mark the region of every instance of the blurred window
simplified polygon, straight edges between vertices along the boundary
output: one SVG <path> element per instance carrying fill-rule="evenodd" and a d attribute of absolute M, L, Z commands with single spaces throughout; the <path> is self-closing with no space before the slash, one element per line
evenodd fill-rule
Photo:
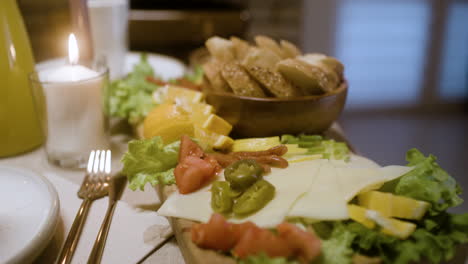
<path fill-rule="evenodd" d="M 444 46 L 444 50 L 442 62 L 442 69 L 440 81 L 440 95 L 443 99 L 454 100 L 464 97 L 468 97 L 468 2 L 454 2 L 449 8 L 448 20 L 445 37 Z"/>
<path fill-rule="evenodd" d="M 335 55 L 344 63 L 346 70 L 345 74 L 350 84 L 348 108 L 390 107 L 414 104 L 420 99 L 422 79 L 424 69 L 426 45 L 429 36 L 428 31 L 431 9 L 428 1 L 406 0 L 385 1 L 367 0 L 342 0 L 337 2 L 337 16 L 335 50 Z"/>

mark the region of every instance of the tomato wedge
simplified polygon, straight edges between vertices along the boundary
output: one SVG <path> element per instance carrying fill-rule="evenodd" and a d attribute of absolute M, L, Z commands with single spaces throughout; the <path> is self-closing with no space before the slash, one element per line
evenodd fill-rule
<path fill-rule="evenodd" d="M 204 224 L 194 224 L 191 229 L 192 241 L 197 245 L 202 248 L 207 248 L 217 250 L 225 251 L 229 251 L 236 243 L 234 234 L 233 225 L 227 222 L 223 216 L 219 214 L 213 214 L 208 223 Z"/>
<path fill-rule="evenodd" d="M 181 162 L 177 166 L 174 171 L 177 186 L 181 194 L 187 194 L 197 190 L 201 187 L 206 183 L 215 175 L 216 169 L 211 163 L 200 158 L 193 156 L 188 156 Z"/>
<path fill-rule="evenodd" d="M 233 233 L 236 244 L 239 242 L 242 237 L 248 230 L 253 228 L 253 229 L 257 228 L 258 230 L 259 226 L 258 228 L 254 223 L 249 221 L 241 224 L 232 224 Z"/>
<path fill-rule="evenodd" d="M 178 161 L 181 162 L 185 158 L 188 156 L 193 156 L 201 158 L 203 158 L 205 155 L 201 147 L 191 140 L 189 136 L 185 135 L 184 134 L 181 138 L 181 142 L 180 144 Z"/>
<path fill-rule="evenodd" d="M 257 228 L 249 228 L 242 236 L 232 251 L 234 255 L 240 258 L 244 258 L 253 255 L 257 255 L 261 253 L 264 253 L 271 257 L 288 257 L 293 254 L 293 250 L 289 245 L 286 240 L 276 235 L 272 232 L 266 229 Z"/>
<path fill-rule="evenodd" d="M 251 222 L 247 222 L 240 224 L 235 224 L 229 223 L 221 214 L 213 214 L 207 224 L 193 224 L 191 231 L 192 241 L 200 247 L 210 249 L 225 251 L 232 250 L 232 254 L 237 257 L 242 258 L 263 253 L 271 257 L 289 257 L 294 256 L 303 263 L 308 263 L 320 255 L 321 247 L 321 242 L 314 234 L 304 231 L 292 224 L 285 222 L 277 226 L 277 235 L 268 229 L 260 228 Z"/>
<path fill-rule="evenodd" d="M 289 223 L 285 222 L 277 226 L 278 235 L 287 241 L 287 242 L 293 250 L 295 255 L 299 257 L 302 261 L 308 263 L 319 255 L 321 251 L 321 243 L 319 239 L 313 234 L 302 230 L 296 226 Z"/>
<path fill-rule="evenodd" d="M 221 167 L 216 160 L 210 157 L 206 156 L 201 148 L 187 136 L 185 135 L 181 137 L 181 141 L 179 153 L 179 162 L 174 171 L 177 186 L 181 194 L 187 194 L 197 190 L 212 179 L 216 173 L 220 172 Z"/>
<path fill-rule="evenodd" d="M 227 222 L 225 218 L 220 214 L 214 213 L 207 224 L 194 224 L 191 229 L 192 241 L 200 247 L 224 251 L 228 251 L 234 247 L 247 230 L 254 228 L 259 229 L 254 223 L 250 222 L 239 224 L 234 224 Z"/>

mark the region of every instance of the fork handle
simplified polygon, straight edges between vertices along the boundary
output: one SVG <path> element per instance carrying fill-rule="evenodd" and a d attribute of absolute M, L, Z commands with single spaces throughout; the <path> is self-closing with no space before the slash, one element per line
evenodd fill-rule
<path fill-rule="evenodd" d="M 116 204 L 117 206 L 117 201 L 114 201 L 110 200 L 109 205 L 107 209 L 106 214 L 94 244 L 87 263 L 90 264 L 97 264 L 101 262 L 101 260 L 103 252 L 105 246 L 108 233 L 112 219 L 113 214 L 115 210 Z"/>
<path fill-rule="evenodd" d="M 84 199 L 75 217 L 75 219 L 69 232 L 63 247 L 61 251 L 58 259 L 56 263 L 59 264 L 66 264 L 70 263 L 78 243 L 81 232 L 92 201 L 89 199 Z"/>

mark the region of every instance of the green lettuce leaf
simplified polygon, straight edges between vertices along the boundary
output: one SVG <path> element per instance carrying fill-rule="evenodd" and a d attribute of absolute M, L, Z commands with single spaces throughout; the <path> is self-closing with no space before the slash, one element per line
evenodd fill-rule
<path fill-rule="evenodd" d="M 414 166 L 414 169 L 400 178 L 394 185 L 394 193 L 400 195 L 410 197 L 419 200 L 430 202 L 432 205 L 431 210 L 434 215 L 434 210 L 438 212 L 444 211 L 448 208 L 456 206 L 462 203 L 463 201 L 459 196 L 461 189 L 454 179 L 436 163 L 436 158 L 432 155 L 425 157 L 418 149 L 412 149 L 407 152 L 406 158 L 408 162 L 408 166 Z"/>
<path fill-rule="evenodd" d="M 159 184 L 170 185 L 175 183 L 175 180 L 173 172 L 174 168 L 177 165 L 180 140 L 164 146 L 162 139 L 159 137 L 155 137 L 151 139 L 133 140 L 128 143 L 128 150 L 124 155 L 122 159 L 123 167 L 123 173 L 128 177 L 129 183 L 129 187 L 133 190 L 139 189 L 144 190 L 145 185 L 149 183 L 154 186 L 154 185 Z"/>
<path fill-rule="evenodd" d="M 203 79 L 203 75 L 204 73 L 203 69 L 200 65 L 196 65 L 194 68 L 193 73 L 191 73 L 187 74 L 183 77 L 190 81 L 194 83 L 201 83 Z"/>
<path fill-rule="evenodd" d="M 298 262 L 289 260 L 286 258 L 281 258 L 279 257 L 275 258 L 271 258 L 265 254 L 258 254 L 260 255 L 252 256 L 248 256 L 247 258 L 238 260 L 238 264 L 298 264 Z"/>
<path fill-rule="evenodd" d="M 140 62 L 137 64 L 135 64 L 133 70 L 132 75 L 138 76 L 141 77 L 154 76 L 154 71 L 147 58 L 147 54 L 143 53 L 140 58 Z"/>
<path fill-rule="evenodd" d="M 140 190 L 144 190 L 144 186 L 148 183 L 149 183 L 153 186 L 158 185 L 156 184 L 171 185 L 175 183 L 174 173 L 173 175 L 174 169 L 169 169 L 169 170 L 157 173 L 150 174 L 144 173 L 138 173 L 134 175 L 131 179 L 129 177 L 129 188 L 133 190 L 140 189 Z"/>
<path fill-rule="evenodd" d="M 432 263 L 437 263 L 450 260 L 455 254 L 458 246 L 468 242 L 468 214 L 458 215 L 453 215 L 446 213 L 440 213 L 439 215 L 427 217 L 426 221 L 422 221 L 418 223 L 418 227 L 408 239 L 403 240 L 384 234 L 377 230 L 371 230 L 356 222 L 349 222 L 341 226 L 340 232 L 350 232 L 354 237 L 352 244 L 353 251 L 360 254 L 379 257 L 386 263 L 398 264 L 415 263 L 426 260 Z M 432 228 L 428 231 L 426 223 L 428 219 Z"/>
<path fill-rule="evenodd" d="M 341 223 L 337 223 L 334 228 L 332 233 L 329 239 L 322 241 L 322 253 L 318 260 L 314 261 L 314 263 L 325 264 L 350 264 L 352 261 L 352 257 L 354 253 L 351 247 L 352 243 L 357 236 L 345 228 L 347 227 Z M 317 226 L 314 227 L 317 228 Z"/>
<path fill-rule="evenodd" d="M 142 121 L 142 120 L 156 104 L 155 103 L 152 98 L 152 93 L 160 87 L 148 81 L 145 79 L 149 76 L 154 76 L 154 72 L 150 64 L 148 63 L 146 55 L 143 54 L 139 63 L 135 65 L 132 72 L 124 79 L 113 81 L 109 86 L 107 90 L 106 101 L 106 110 L 110 116 L 128 119 L 127 120 L 132 124 L 136 124 Z"/>
<path fill-rule="evenodd" d="M 436 158 L 431 155 L 427 157 L 415 149 L 410 149 L 407 154 L 408 166 L 414 166 L 413 170 L 396 180 L 385 184 L 381 190 L 432 203 L 431 214 L 426 214 L 424 218 L 413 222 L 418 226 L 408 239 L 403 240 L 384 234 L 377 229 L 371 230 L 354 221 L 339 222 L 335 223 L 330 239 L 325 238 L 322 248 L 322 263 L 350 263 L 351 255 L 358 254 L 380 258 L 385 263 L 403 264 L 420 262 L 424 260 L 430 263 L 438 263 L 447 261 L 453 258 L 459 245 L 468 243 L 468 214 L 454 215 L 446 212 L 447 208 L 458 205 L 462 202 L 459 196 L 461 190 L 453 178 L 436 163 Z M 316 230 L 316 234 L 329 234 L 329 225 L 320 225 L 316 223 L 312 226 L 319 229 L 325 227 L 323 232 Z M 345 238 L 334 240 L 339 234 Z"/>

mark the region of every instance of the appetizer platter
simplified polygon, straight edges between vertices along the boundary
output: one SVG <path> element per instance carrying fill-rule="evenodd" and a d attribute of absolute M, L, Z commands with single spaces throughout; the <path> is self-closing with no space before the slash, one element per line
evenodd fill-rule
<path fill-rule="evenodd" d="M 406 154 L 407 164 L 381 166 L 369 159 L 356 155 L 342 139 L 327 136 L 327 130 L 343 109 L 347 88 L 343 66 L 337 59 L 321 54 L 303 54 L 294 44 L 284 41 L 277 42 L 265 36 L 256 36 L 254 45 L 236 37 L 228 39 L 214 37 L 207 40 L 206 47 L 210 54 L 205 63 L 183 78 L 172 80 L 163 80 L 154 75 L 144 57 L 127 78 L 112 83 L 109 92 L 108 113 L 126 119 L 135 127 L 137 139 L 130 141 L 122 162 L 131 190 L 143 189 L 149 185 L 156 187 L 163 203 L 156 213 L 169 218 L 186 263 L 417 263 L 423 261 L 440 264 L 453 258 L 458 246 L 468 243 L 468 214 L 454 215 L 446 210 L 462 203 L 460 187 L 450 175 L 438 165 L 435 157 L 411 148 Z M 311 115 L 318 119 L 333 112 L 328 122 L 314 122 L 314 118 L 302 119 L 290 114 L 258 119 L 271 111 L 268 105 L 283 102 L 281 111 L 316 109 Z M 222 98 L 236 98 L 238 103 L 233 103 Z M 246 129 L 245 120 L 253 124 Z M 257 106 L 248 109 L 249 103 Z"/>

